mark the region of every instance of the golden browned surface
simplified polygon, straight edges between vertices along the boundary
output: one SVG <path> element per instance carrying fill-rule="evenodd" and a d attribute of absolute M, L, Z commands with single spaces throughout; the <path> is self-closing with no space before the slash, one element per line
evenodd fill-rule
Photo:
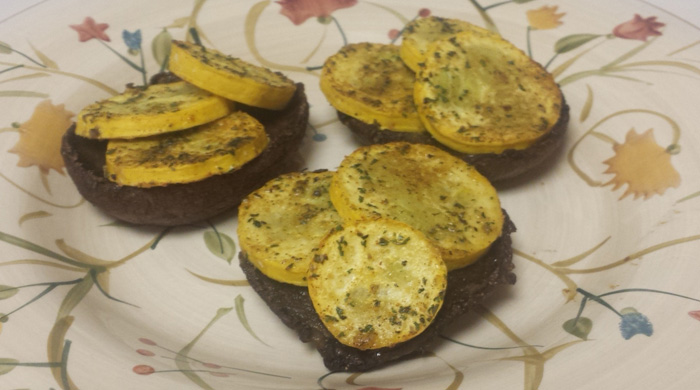
<path fill-rule="evenodd" d="M 303 84 L 297 84 L 297 90 L 289 104 L 281 111 L 264 110 L 240 107 L 262 123 L 269 140 L 267 147 L 256 157 L 237 170 L 189 183 L 170 184 L 165 186 L 149 187 L 122 186 L 106 178 L 104 172 L 107 141 L 87 139 L 76 135 L 73 127 L 67 131 L 62 139 L 61 150 L 67 171 L 82 196 L 109 216 L 133 224 L 163 226 L 173 226 L 186 225 L 207 220 L 236 207 L 245 196 L 279 174 L 299 169 L 301 164 L 298 149 L 308 125 L 309 106 Z"/>
<path fill-rule="evenodd" d="M 399 50 L 397 46 L 372 43 L 359 43 L 345 46 L 337 53 L 326 60 L 321 74 L 320 87 L 330 104 L 339 111 L 369 123 L 376 123 L 383 129 L 406 132 L 421 132 L 425 130 L 419 118 L 413 101 L 414 73 L 404 65 L 399 56 Z"/>
<path fill-rule="evenodd" d="M 170 71 L 185 80 L 201 88 L 228 99 L 257 107 L 278 110 L 284 108 L 291 98 L 295 91 L 295 84 L 285 76 L 265 68 L 196 44 L 182 41 L 173 41 L 169 61 L 169 67 Z"/>
<path fill-rule="evenodd" d="M 397 142 L 359 148 L 344 159 L 333 178 L 330 190 L 331 199 L 338 212 L 347 221 L 384 217 L 401 221 L 423 232 L 440 250 L 449 270 L 472 264 L 500 236 L 503 224 L 503 216 L 498 196 L 493 186 L 470 165 L 446 152 L 433 146 Z"/>
<path fill-rule="evenodd" d="M 176 183 L 186 183 L 198 181 L 214 175 L 224 174 L 237 169 L 260 154 L 268 143 L 268 137 L 262 124 L 250 115 L 241 111 L 237 111 L 223 118 L 194 128 L 172 133 L 149 137 L 129 140 L 110 140 L 106 152 L 106 172 L 109 179 L 121 185 L 144 187 L 160 186 Z"/>
<path fill-rule="evenodd" d="M 440 142 L 454 150 L 465 153 L 500 153 L 508 149 L 525 149 L 550 131 L 558 121 L 562 105 L 561 93 L 551 74 L 510 43 L 494 35 L 477 36 L 466 31 L 431 44 L 424 64 L 417 73 L 414 95 L 419 114 L 428 131 Z"/>
<path fill-rule="evenodd" d="M 303 286 L 307 284 L 306 277 L 309 264 L 322 238 L 331 230 L 343 222 L 330 202 L 329 188 L 333 171 L 311 172 L 291 173 L 277 177 L 246 197 L 238 208 L 238 237 L 241 250 L 245 252 L 248 258 L 259 270 L 272 279 L 282 282 Z"/>
<path fill-rule="evenodd" d="M 335 231 L 324 239 L 309 268 L 308 279 L 309 295 L 318 314 L 328 330 L 342 343 L 361 350 L 382 348 L 408 340 L 423 332 L 434 319 L 442 305 L 447 285 L 447 270 L 439 252 L 422 233 L 401 222 L 388 219 L 377 219 L 348 224 L 342 229 Z"/>
<path fill-rule="evenodd" d="M 466 32 L 476 35 L 491 35 L 498 36 L 495 33 L 462 20 L 431 16 L 429 17 L 416 19 L 408 23 L 403 30 L 400 51 L 401 58 L 407 66 L 416 72 L 420 69 L 420 64 L 424 62 L 428 53 L 428 47 L 435 41 L 448 38 L 459 32 Z"/>
<path fill-rule="evenodd" d="M 129 138 L 143 137 L 185 129 L 215 120 L 228 114 L 231 108 L 230 102 L 223 98 L 184 82 L 151 85 L 146 89 L 130 87 L 123 93 L 87 106 L 80 111 L 76 120 L 76 134 L 87 138 L 98 139 Z"/>

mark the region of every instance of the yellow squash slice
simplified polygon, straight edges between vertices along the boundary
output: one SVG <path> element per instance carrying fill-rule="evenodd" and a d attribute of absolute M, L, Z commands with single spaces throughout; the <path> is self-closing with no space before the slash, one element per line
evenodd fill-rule
<path fill-rule="evenodd" d="M 231 172 L 256 157 L 268 145 L 268 137 L 261 123 L 251 116 L 240 110 L 220 119 L 194 128 L 173 133 L 132 140 L 109 140 L 106 153 L 106 174 L 109 179 L 121 185 L 143 187 L 161 186 L 176 183 L 187 183 L 201 180 L 214 175 Z"/>
<path fill-rule="evenodd" d="M 76 134 L 84 137 L 96 139 L 131 138 L 143 137 L 190 128 L 222 117 L 230 113 L 231 105 L 229 101 L 185 82 L 151 85 L 145 89 L 130 87 L 123 93 L 89 105 L 80 111 L 76 120 Z"/>
<path fill-rule="evenodd" d="M 359 148 L 344 159 L 333 178 L 330 190 L 331 199 L 336 209 L 344 220 L 359 220 L 371 218 L 391 218 L 405 223 L 421 231 L 440 249 L 443 259 L 450 270 L 469 265 L 481 256 L 501 234 L 504 218 L 497 193 L 493 186 L 471 166 L 441 149 L 428 145 L 398 142 Z"/>
<path fill-rule="evenodd" d="M 268 277 L 281 282 L 305 286 L 308 267 L 315 250 L 324 236 L 341 224 L 342 220 L 331 204 L 328 190 L 333 172 L 325 171 L 286 174 L 272 180 L 245 198 L 239 208 L 238 219 L 238 234 L 240 247 L 247 255 L 249 261 Z"/>
<path fill-rule="evenodd" d="M 257 107 L 275 110 L 283 109 L 294 94 L 296 87 L 292 81 L 283 75 L 270 70 L 221 53 L 213 49 L 208 49 L 192 43 L 181 41 L 173 41 L 169 61 L 169 70 L 183 79 L 201 88 L 228 99 Z"/>
<path fill-rule="evenodd" d="M 441 307 L 447 285 L 447 270 L 439 252 L 423 234 L 407 225 L 394 220 L 378 219 L 351 224 L 326 236 L 309 268 L 308 285 L 309 293 L 315 309 L 328 330 L 343 344 L 363 350 L 388 347 L 412 338 L 421 333 L 432 321 Z"/>
<path fill-rule="evenodd" d="M 416 72 L 420 69 L 420 64 L 425 62 L 426 57 L 429 45 L 435 41 L 448 38 L 457 33 L 462 32 L 468 32 L 475 35 L 482 36 L 499 36 L 495 33 L 462 20 L 444 18 L 433 16 L 416 19 L 408 23 L 405 27 L 402 33 L 402 40 L 400 48 L 400 54 L 402 59 L 409 68 Z"/>
<path fill-rule="evenodd" d="M 421 132 L 425 129 L 417 113 L 413 98 L 413 91 L 415 76 L 413 72 L 404 66 L 400 59 L 397 46 L 371 43 L 361 43 L 346 45 L 337 53 L 326 60 L 321 74 L 320 87 L 330 104 L 339 111 L 367 123 L 376 123 L 383 129 L 406 132 Z"/>
<path fill-rule="evenodd" d="M 434 42 L 430 47 L 425 63 L 417 73 L 414 95 L 419 114 L 429 132 L 441 143 L 457 151 L 474 154 L 485 153 L 500 153 L 508 149 L 525 149 L 551 130 L 558 120 L 562 103 L 562 95 L 551 74 L 510 43 L 496 36 L 479 36 L 469 33 L 460 33 L 450 38 Z"/>

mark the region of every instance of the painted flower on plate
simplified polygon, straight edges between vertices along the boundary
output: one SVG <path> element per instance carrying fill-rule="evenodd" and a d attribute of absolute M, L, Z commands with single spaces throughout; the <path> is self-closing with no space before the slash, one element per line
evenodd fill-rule
<path fill-rule="evenodd" d="M 638 14 L 637 14 L 630 20 L 620 24 L 613 29 L 613 35 L 620 38 L 646 41 L 649 36 L 659 36 L 663 34 L 658 29 L 666 25 L 663 23 L 657 22 L 655 17 L 643 18 Z"/>
<path fill-rule="evenodd" d="M 616 176 L 604 185 L 613 184 L 613 191 L 627 183 L 628 187 L 620 199 L 633 194 L 635 199 L 642 196 L 646 199 L 655 194 L 662 195 L 666 189 L 680 186 L 681 177 L 672 164 L 669 150 L 658 145 L 655 140 L 651 128 L 640 135 L 632 128 L 626 135 L 625 143 L 620 144 L 616 143 L 613 147 L 615 155 L 604 162 L 609 167 L 604 173 L 610 173 Z"/>
<path fill-rule="evenodd" d="M 357 0 L 281 0 L 276 2 L 282 6 L 281 13 L 286 16 L 296 25 L 300 25 L 309 18 L 314 17 L 324 20 L 329 18 L 333 12 L 339 9 L 348 8 L 357 4 Z"/>
<path fill-rule="evenodd" d="M 653 326 L 646 316 L 638 312 L 632 308 L 626 308 L 621 311 L 621 321 L 619 326 L 623 338 L 627 340 L 638 334 L 643 334 L 650 337 L 653 333 Z"/>
<path fill-rule="evenodd" d="M 691 317 L 699 321 L 700 321 L 700 310 L 695 310 L 697 311 L 691 311 L 687 314 Z"/>
<path fill-rule="evenodd" d="M 149 375 L 154 373 L 155 369 L 152 367 L 148 365 L 138 365 L 133 367 L 133 372 L 140 375 Z"/>
<path fill-rule="evenodd" d="M 150 339 L 146 338 L 139 338 L 138 340 L 143 343 L 152 346 L 156 346 L 157 344 L 156 342 Z"/>
<path fill-rule="evenodd" d="M 70 25 L 70 29 L 71 28 L 78 32 L 79 36 L 79 41 L 84 42 L 94 38 L 105 41 L 110 41 L 109 37 L 104 31 L 110 26 L 105 23 L 96 23 L 94 19 L 90 17 L 86 17 L 82 24 L 76 25 Z"/>
<path fill-rule="evenodd" d="M 131 32 L 124 30 L 122 34 L 122 37 L 125 43 L 129 50 L 129 54 L 138 54 L 141 48 L 142 38 L 141 33 L 141 29 Z"/>
<path fill-rule="evenodd" d="M 37 105 L 29 120 L 19 125 L 19 140 L 9 152 L 19 155 L 18 166 L 23 167 L 38 166 L 43 173 L 47 174 L 52 169 L 63 174 L 64 163 L 60 153 L 60 148 L 62 136 L 72 123 L 71 119 L 74 115 L 72 112 L 65 110 L 63 104 L 53 105 L 50 100 L 44 100 Z"/>
<path fill-rule="evenodd" d="M 558 7 L 556 6 L 543 6 L 537 9 L 527 11 L 526 14 L 530 27 L 534 29 L 541 30 L 552 29 L 558 27 L 563 23 L 560 20 L 566 13 L 557 13 Z"/>

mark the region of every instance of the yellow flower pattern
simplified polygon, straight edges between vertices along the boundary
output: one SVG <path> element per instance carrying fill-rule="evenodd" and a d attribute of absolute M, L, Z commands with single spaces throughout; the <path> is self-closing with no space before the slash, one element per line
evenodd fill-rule
<path fill-rule="evenodd" d="M 558 7 L 556 6 L 546 6 L 546 5 L 536 9 L 527 11 L 526 14 L 530 27 L 537 30 L 541 30 L 554 29 L 562 24 L 561 19 L 566 13 L 557 13 Z"/>
<path fill-rule="evenodd" d="M 612 145 L 616 155 L 603 162 L 609 166 L 605 173 L 616 175 L 604 185 L 613 185 L 613 191 L 626 184 L 627 188 L 621 197 L 621 199 L 631 195 L 635 198 L 642 197 L 646 199 L 655 194 L 661 195 L 669 188 L 675 188 L 680 185 L 681 179 L 679 174 L 671 163 L 671 155 L 667 150 L 656 143 L 651 128 L 640 135 L 632 128 L 627 134 L 624 143 Z"/>
<path fill-rule="evenodd" d="M 42 173 L 48 174 L 51 169 L 63 174 L 64 163 L 60 153 L 61 138 L 72 122 L 73 113 L 64 109 L 64 104 L 56 105 L 52 104 L 50 100 L 44 100 L 36 106 L 31 118 L 19 126 L 20 136 L 19 140 L 9 152 L 19 155 L 18 166 L 23 167 L 38 166 Z"/>

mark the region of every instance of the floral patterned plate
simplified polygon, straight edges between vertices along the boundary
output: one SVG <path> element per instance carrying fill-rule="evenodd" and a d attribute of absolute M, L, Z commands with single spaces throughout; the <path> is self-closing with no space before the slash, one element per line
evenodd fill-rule
<path fill-rule="evenodd" d="M 700 8 L 694 1 L 674 2 L 678 11 L 666 9 L 662 0 L 450 0 L 430 2 L 409 0 L 210 0 L 168 1 L 4 0 L 0 16 L 0 385 L 5 389 L 498 389 L 691 389 L 700 383 L 700 291 L 698 257 L 700 250 L 700 136 L 695 129 L 700 121 Z M 501 33 L 553 73 L 570 103 L 572 116 L 565 147 L 548 168 L 500 189 L 503 203 L 519 229 L 514 238 L 517 285 L 504 289 L 445 333 L 429 354 L 367 373 L 333 373 L 326 371 L 318 354 L 281 323 L 248 286 L 237 263 L 236 219 L 233 212 L 200 224 L 169 229 L 128 226 L 108 218 L 81 198 L 64 170 L 59 153 L 59 139 L 82 106 L 117 93 L 126 83 L 142 84 L 162 68 L 170 39 L 199 39 L 206 45 L 282 72 L 306 85 L 313 108 L 303 150 L 308 169 L 334 168 L 357 144 L 337 119 L 318 88 L 319 65 L 346 42 L 400 42 L 402 27 L 410 20 L 431 15 L 460 18 Z"/>

